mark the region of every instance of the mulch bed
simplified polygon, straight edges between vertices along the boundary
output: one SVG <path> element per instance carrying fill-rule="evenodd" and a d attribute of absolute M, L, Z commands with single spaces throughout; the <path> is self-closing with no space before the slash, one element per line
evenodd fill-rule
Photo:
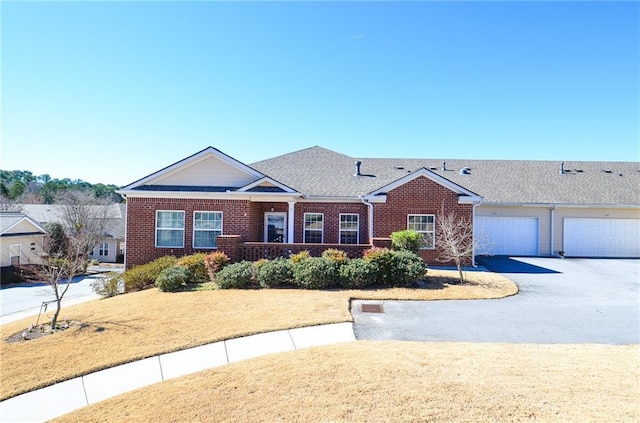
<path fill-rule="evenodd" d="M 45 323 L 37 325 L 32 325 L 24 330 L 15 333 L 4 340 L 10 343 L 19 342 L 23 342 L 48 336 L 55 333 L 60 332 L 75 326 L 80 326 L 81 323 L 77 321 L 69 321 L 66 320 L 58 322 L 56 328 L 52 331 L 50 323 Z"/>

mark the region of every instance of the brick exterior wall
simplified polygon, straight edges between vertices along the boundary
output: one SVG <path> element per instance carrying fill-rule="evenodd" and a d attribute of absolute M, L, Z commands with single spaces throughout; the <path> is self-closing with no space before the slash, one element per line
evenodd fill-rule
<path fill-rule="evenodd" d="M 387 200 L 385 204 L 378 203 L 374 204 L 374 238 L 388 238 L 393 232 L 407 229 L 407 214 L 435 214 L 436 226 L 436 239 L 438 235 L 437 225 L 438 217 L 444 207 L 445 213 L 453 212 L 462 217 L 472 218 L 473 206 L 469 204 L 459 204 L 457 194 L 437 183 L 425 177 L 421 176 L 387 193 Z M 432 265 L 452 264 L 438 262 L 440 252 L 435 249 L 422 249 L 420 253 L 425 262 Z"/>
<path fill-rule="evenodd" d="M 323 244 L 339 244 L 339 215 L 343 213 L 359 214 L 359 244 L 368 244 L 368 207 L 361 203 L 319 203 L 296 203 L 295 210 L 294 234 L 295 238 L 294 243 L 303 243 L 304 239 L 304 213 L 323 213 L 324 235 Z"/>
<path fill-rule="evenodd" d="M 193 249 L 193 211 L 221 211 L 223 215 L 223 236 L 219 240 L 219 250 L 224 251 L 235 260 L 251 259 L 255 256 L 267 254 L 279 255 L 284 246 L 272 245 L 243 247 L 243 243 L 262 243 L 264 238 L 264 213 L 270 211 L 288 213 L 287 202 L 261 203 L 252 203 L 247 200 L 136 198 L 127 199 L 127 238 L 126 267 L 143 264 L 165 255 L 181 256 L 211 250 Z M 295 203 L 294 239 L 293 246 L 286 248 L 296 250 L 308 249 L 316 252 L 331 247 L 341 248 L 353 256 L 366 247 L 361 244 L 370 244 L 368 237 L 368 207 L 361 203 L 304 203 Z M 390 245 L 388 239 L 392 232 L 407 229 L 407 214 L 432 214 L 436 216 L 436 225 L 443 206 L 446 213 L 452 211 L 461 216 L 471 218 L 473 210 L 472 204 L 458 204 L 457 194 L 425 177 L 419 177 L 387 193 L 387 203 L 374 203 L 374 236 L 376 245 Z M 156 248 L 155 243 L 156 210 L 185 211 L 184 248 Z M 339 216 L 342 212 L 359 214 L 359 247 L 339 246 Z M 334 245 L 323 245 L 303 244 L 303 225 L 305 213 L 322 213 L 324 217 L 324 243 Z M 424 249 L 420 253 L 427 264 L 438 264 L 439 251 Z M 267 247 L 271 252 L 264 253 Z"/>
<path fill-rule="evenodd" d="M 240 235 L 242 241 L 249 241 L 251 236 L 251 227 L 252 215 L 249 201 L 241 200 L 180 199 L 176 198 L 134 198 L 127 198 L 127 235 L 126 264 L 127 268 L 137 265 L 143 264 L 165 255 L 174 255 L 178 257 L 199 252 L 209 252 L 213 250 L 193 249 L 193 211 L 223 211 L 223 234 Z M 155 238 L 156 210 L 173 211 L 185 211 L 184 248 L 155 248 Z"/>

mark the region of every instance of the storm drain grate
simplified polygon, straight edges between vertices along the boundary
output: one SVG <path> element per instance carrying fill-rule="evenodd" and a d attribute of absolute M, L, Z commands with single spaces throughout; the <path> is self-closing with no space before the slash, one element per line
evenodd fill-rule
<path fill-rule="evenodd" d="M 361 304 L 361 312 L 366 313 L 384 313 L 383 309 L 382 304 Z"/>

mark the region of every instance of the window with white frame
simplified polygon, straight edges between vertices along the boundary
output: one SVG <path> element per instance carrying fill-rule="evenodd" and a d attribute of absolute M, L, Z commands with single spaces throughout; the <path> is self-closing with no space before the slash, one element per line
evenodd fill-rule
<path fill-rule="evenodd" d="M 304 243 L 323 243 L 323 214 L 319 213 L 304 213 Z"/>
<path fill-rule="evenodd" d="M 156 211 L 156 247 L 167 248 L 184 248 L 184 226 L 185 215 L 184 211 Z"/>
<path fill-rule="evenodd" d="M 359 244 L 359 214 L 340 214 L 339 239 L 340 244 Z"/>
<path fill-rule="evenodd" d="M 108 256 L 109 254 L 109 243 L 107 242 L 104 242 L 100 243 L 98 254 L 100 256 Z"/>
<path fill-rule="evenodd" d="M 217 237 L 222 234 L 222 222 L 223 212 L 211 212 L 197 211 L 194 212 L 193 237 L 193 247 L 197 249 L 199 248 L 206 249 L 213 249 L 217 248 Z"/>
<path fill-rule="evenodd" d="M 435 215 L 410 214 L 408 217 L 408 221 L 407 230 L 414 230 L 421 233 L 424 241 L 423 249 L 431 249 L 435 248 Z"/>

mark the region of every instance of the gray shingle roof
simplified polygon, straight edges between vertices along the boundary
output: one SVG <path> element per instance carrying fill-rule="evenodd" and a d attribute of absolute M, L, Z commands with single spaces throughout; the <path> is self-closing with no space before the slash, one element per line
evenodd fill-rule
<path fill-rule="evenodd" d="M 26 214 L 33 219 L 42 225 L 53 222 L 62 222 L 65 211 L 65 206 L 58 204 L 20 204 L 22 212 Z M 108 235 L 120 239 L 125 239 L 125 226 L 126 204 L 113 204 L 107 206 L 106 211 L 103 206 L 88 206 L 95 209 L 95 215 L 102 216 L 109 218 L 111 222 L 108 228 Z"/>
<path fill-rule="evenodd" d="M 316 146 L 251 164 L 253 168 L 301 192 L 311 196 L 353 197 L 365 195 L 423 167 L 483 197 L 485 203 L 512 204 L 552 204 L 640 206 L 640 162 L 590 162 L 566 161 L 564 165 L 566 173 L 560 174 L 561 161 L 505 160 L 428 159 L 406 158 L 354 158 Z M 361 176 L 355 176 L 355 161 L 361 161 Z M 462 167 L 469 168 L 469 174 L 459 174 Z M 446 171 L 442 171 L 442 162 L 446 162 Z"/>
<path fill-rule="evenodd" d="M 30 219 L 26 215 L 20 212 L 15 212 L 5 211 L 0 213 L 0 234 L 4 234 L 6 231 L 22 221 Z M 34 227 L 35 229 L 32 233 L 43 233 L 40 228 Z"/>

